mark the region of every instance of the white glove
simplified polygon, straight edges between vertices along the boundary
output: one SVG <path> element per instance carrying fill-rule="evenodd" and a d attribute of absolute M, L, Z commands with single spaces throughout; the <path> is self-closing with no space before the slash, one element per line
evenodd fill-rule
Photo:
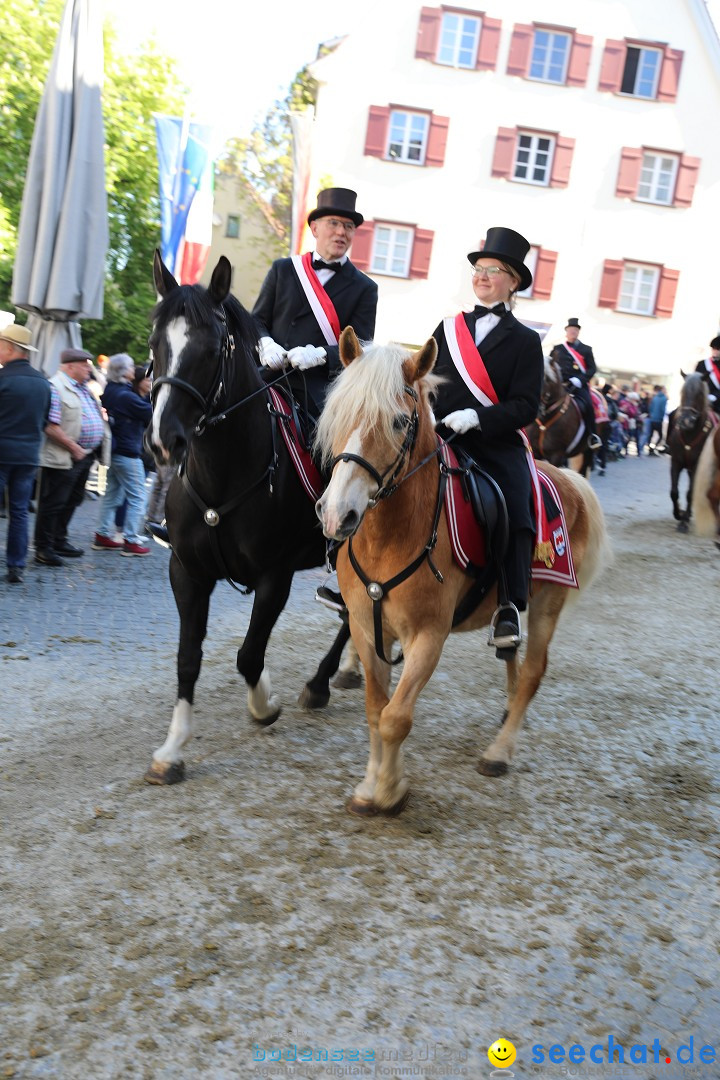
<path fill-rule="evenodd" d="M 260 338 L 258 346 L 258 352 L 261 365 L 271 369 L 279 369 L 285 366 L 287 355 L 286 351 L 276 342 L 271 338 L 267 336 Z"/>
<path fill-rule="evenodd" d="M 582 381 L 577 377 L 574 376 L 569 379 L 569 383 L 578 389 L 582 387 Z"/>
<path fill-rule="evenodd" d="M 321 347 L 316 347 L 312 345 L 294 347 L 287 353 L 287 357 L 293 368 L 303 371 L 326 363 L 326 350 Z"/>
<path fill-rule="evenodd" d="M 453 412 L 444 417 L 440 422 L 458 434 L 462 434 L 472 429 L 480 427 L 480 421 L 476 410 L 468 407 L 467 409 L 459 410 Z"/>

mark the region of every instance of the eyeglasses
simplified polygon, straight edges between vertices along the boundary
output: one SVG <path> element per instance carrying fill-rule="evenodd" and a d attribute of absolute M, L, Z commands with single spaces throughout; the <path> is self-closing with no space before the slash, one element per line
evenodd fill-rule
<path fill-rule="evenodd" d="M 503 273 L 510 274 L 510 272 L 501 267 L 496 266 L 482 267 L 476 267 L 472 267 L 471 274 L 472 277 L 478 276 L 483 277 L 494 278 Z"/>
<path fill-rule="evenodd" d="M 333 218 L 325 218 L 324 221 L 332 232 L 339 228 L 343 229 L 346 234 L 350 234 L 354 233 L 356 226 L 351 222 L 346 222 Z"/>

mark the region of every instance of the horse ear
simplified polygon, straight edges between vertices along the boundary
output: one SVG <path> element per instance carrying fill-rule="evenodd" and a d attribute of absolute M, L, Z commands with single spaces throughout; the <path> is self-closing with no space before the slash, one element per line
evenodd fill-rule
<path fill-rule="evenodd" d="M 353 328 L 349 326 L 342 331 L 339 341 L 339 353 L 342 364 L 346 367 L 354 360 L 362 355 L 362 348 Z"/>
<path fill-rule="evenodd" d="M 156 249 L 154 254 L 153 269 L 154 282 L 156 290 L 159 296 L 164 299 L 168 294 L 178 287 L 178 283 L 163 262 L 159 249 Z"/>
<path fill-rule="evenodd" d="M 231 281 L 231 265 L 228 259 L 223 255 L 221 255 L 213 272 L 208 292 L 216 305 L 222 304 L 227 297 L 230 291 Z"/>
<path fill-rule="evenodd" d="M 437 344 L 434 338 L 430 337 L 418 352 L 414 354 L 413 361 L 415 368 L 415 373 L 413 379 L 415 381 L 427 375 L 434 367 L 437 357 Z"/>

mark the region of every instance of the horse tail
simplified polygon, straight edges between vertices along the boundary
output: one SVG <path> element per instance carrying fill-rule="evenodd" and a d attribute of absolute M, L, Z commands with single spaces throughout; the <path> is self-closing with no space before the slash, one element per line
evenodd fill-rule
<path fill-rule="evenodd" d="M 715 443 L 718 442 L 718 450 L 720 450 L 720 441 L 711 434 L 706 440 L 700 455 L 695 472 L 693 484 L 692 509 L 692 516 L 695 533 L 701 537 L 711 538 L 715 536 L 717 529 L 717 523 L 714 513 L 707 496 L 713 482 L 715 473 L 720 467 L 720 462 L 716 454 Z"/>
<path fill-rule="evenodd" d="M 571 470 L 562 469 L 563 475 L 577 490 L 581 505 L 587 521 L 587 536 L 585 552 L 581 562 L 577 569 L 579 592 L 583 592 L 601 572 L 613 563 L 613 554 L 603 511 L 599 500 L 589 481 L 580 474 Z"/>

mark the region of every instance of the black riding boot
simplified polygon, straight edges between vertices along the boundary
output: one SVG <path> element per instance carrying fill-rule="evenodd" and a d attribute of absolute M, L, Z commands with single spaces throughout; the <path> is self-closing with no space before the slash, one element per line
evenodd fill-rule
<path fill-rule="evenodd" d="M 510 533 L 504 563 L 505 584 L 507 589 L 506 598 L 498 597 L 498 609 L 491 628 L 489 644 L 496 646 L 496 656 L 501 659 L 512 659 L 522 639 L 519 614 L 526 609 L 529 590 L 532 555 L 535 539 L 534 533 L 529 530 L 519 530 Z"/>

